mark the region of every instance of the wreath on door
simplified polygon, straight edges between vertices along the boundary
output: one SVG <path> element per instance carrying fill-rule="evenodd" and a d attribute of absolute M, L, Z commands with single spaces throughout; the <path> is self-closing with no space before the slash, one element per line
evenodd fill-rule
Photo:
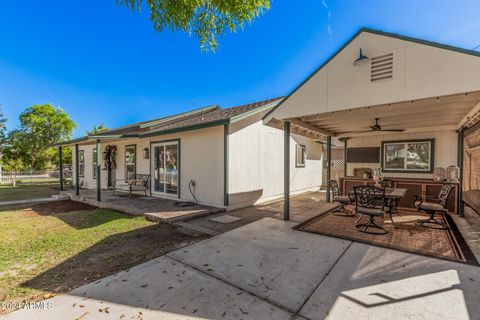
<path fill-rule="evenodd" d="M 110 170 L 116 170 L 117 168 L 116 158 L 117 154 L 117 147 L 114 145 L 107 145 L 104 152 L 103 153 L 103 170 L 107 170 L 110 165 Z"/>

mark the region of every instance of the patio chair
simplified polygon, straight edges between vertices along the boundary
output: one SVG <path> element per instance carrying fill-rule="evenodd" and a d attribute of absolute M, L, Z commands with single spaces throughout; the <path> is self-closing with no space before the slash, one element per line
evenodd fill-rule
<path fill-rule="evenodd" d="M 450 184 L 446 184 L 442 186 L 442 187 L 437 197 L 433 197 L 417 195 L 416 194 L 414 204 L 418 211 L 423 211 L 429 215 L 429 218 L 424 220 L 419 220 L 415 222 L 415 225 L 429 228 L 446 230 L 450 228 L 442 221 L 436 220 L 435 217 L 436 214 L 443 215 L 448 213 L 447 205 L 449 196 L 454 187 Z M 436 228 L 434 225 L 440 226 Z"/>
<path fill-rule="evenodd" d="M 352 211 L 347 209 L 345 206 L 352 203 L 353 200 L 347 195 L 344 196 L 340 195 L 340 191 L 339 186 L 337 180 L 330 180 L 330 187 L 332 192 L 333 198 L 332 197 L 333 202 L 336 202 L 340 204 L 340 208 L 339 208 L 334 211 L 332 211 L 332 213 L 339 212 L 345 213 L 346 216 L 355 216 L 355 215 Z"/>
<path fill-rule="evenodd" d="M 147 190 L 150 190 L 149 185 L 150 175 L 146 174 L 132 174 L 126 179 L 119 180 L 115 180 L 115 183 L 113 187 L 113 194 L 114 196 L 116 191 L 124 192 L 128 192 L 130 197 L 132 197 L 132 192 L 139 191 L 143 191 L 147 197 Z M 121 183 L 117 183 L 117 181 L 120 182 Z M 150 193 L 151 196 L 151 190 Z"/>
<path fill-rule="evenodd" d="M 356 213 L 360 215 L 353 228 L 358 231 L 374 235 L 387 234 L 387 230 L 375 222 L 375 217 L 379 217 L 383 218 L 385 214 L 385 189 L 367 185 L 368 186 L 354 186 L 355 201 L 356 203 L 355 207 Z M 369 218 L 367 223 L 360 223 L 360 221 L 364 215 L 367 215 Z M 368 231 L 371 229 L 379 230 L 376 232 Z"/>

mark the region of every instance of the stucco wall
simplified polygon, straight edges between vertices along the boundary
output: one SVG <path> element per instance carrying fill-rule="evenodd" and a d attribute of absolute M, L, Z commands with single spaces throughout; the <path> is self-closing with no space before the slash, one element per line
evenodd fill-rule
<path fill-rule="evenodd" d="M 143 149 L 150 146 L 150 143 L 176 139 L 180 139 L 181 167 L 180 188 L 181 200 L 188 201 L 194 200 L 187 187 L 191 179 L 196 182 L 195 193 L 200 203 L 207 205 L 218 206 L 223 206 L 223 131 L 223 126 L 166 135 L 144 139 L 132 139 L 100 144 L 102 153 L 107 144 L 117 145 L 117 169 L 115 173 L 117 179 L 123 179 L 125 176 L 125 145 L 136 144 L 137 166 L 137 173 L 142 174 L 150 174 L 150 159 L 143 159 L 142 154 Z M 83 187 L 92 189 L 96 188 L 96 181 L 93 177 L 93 152 L 94 144 L 78 146 L 80 150 L 85 150 L 85 172 L 84 183 Z M 101 174 L 102 188 L 107 188 L 107 172 L 102 169 Z"/>
<path fill-rule="evenodd" d="M 283 194 L 283 156 L 284 152 L 283 131 L 266 126 L 259 120 L 237 131 L 233 129 L 229 137 L 229 202 L 231 208 L 246 206 L 279 197 Z M 292 134 L 290 141 L 290 184 L 292 193 L 320 187 L 322 180 L 322 145 L 308 138 Z M 295 150 L 296 144 L 306 145 L 306 167 L 295 168 Z"/>
<path fill-rule="evenodd" d="M 421 133 L 399 134 L 378 135 L 353 138 L 348 140 L 348 148 L 353 147 L 381 147 L 382 141 L 409 140 L 422 139 L 435 139 L 435 150 L 434 167 L 447 167 L 451 165 L 457 165 L 457 153 L 458 137 L 455 131 L 438 131 L 440 132 Z M 433 174 L 417 173 L 383 173 L 384 176 L 389 177 L 429 178 L 433 178 Z M 380 162 L 376 164 L 368 163 L 349 163 L 347 167 L 348 175 L 353 175 L 353 168 L 378 168 L 381 166 Z"/>

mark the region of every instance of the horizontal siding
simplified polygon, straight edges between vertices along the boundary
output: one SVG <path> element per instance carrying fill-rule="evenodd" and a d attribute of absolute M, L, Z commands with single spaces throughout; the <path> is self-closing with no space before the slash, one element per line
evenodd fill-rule
<path fill-rule="evenodd" d="M 242 129 L 230 134 L 229 141 L 229 184 L 230 204 L 235 207 L 257 203 L 264 199 L 274 198 L 283 195 L 283 131 L 263 125 L 260 120 Z M 292 134 L 290 142 L 290 155 L 291 159 L 290 178 L 291 192 L 295 192 L 321 186 L 322 180 L 322 146 L 311 139 Z M 295 148 L 296 144 L 306 145 L 307 155 L 305 168 L 295 168 Z"/>

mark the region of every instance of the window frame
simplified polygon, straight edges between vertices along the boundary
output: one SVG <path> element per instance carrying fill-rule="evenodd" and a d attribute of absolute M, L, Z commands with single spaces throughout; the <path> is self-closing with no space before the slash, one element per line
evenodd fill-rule
<path fill-rule="evenodd" d="M 386 141 L 382 141 L 381 146 L 381 166 L 382 172 L 397 173 L 423 173 L 427 174 L 429 173 L 433 173 L 434 169 L 435 159 L 435 139 L 413 139 L 411 140 L 402 140 Z M 408 158 L 406 153 L 408 149 L 408 144 L 414 144 L 417 143 L 430 143 L 429 158 L 429 165 L 428 169 L 407 169 Z M 386 154 L 385 149 L 387 145 L 392 145 L 394 144 L 403 144 L 405 149 L 405 154 L 404 165 L 403 169 L 398 168 L 390 169 L 385 167 L 385 158 Z"/>
<path fill-rule="evenodd" d="M 133 153 L 134 157 L 134 164 L 133 162 L 134 169 L 134 173 L 132 174 L 136 175 L 137 171 L 137 151 L 136 144 L 125 145 L 124 156 L 124 173 L 125 179 L 128 179 L 128 175 L 127 166 L 132 164 L 127 164 L 127 151 L 129 148 L 133 148 L 134 149 Z"/>
<path fill-rule="evenodd" d="M 298 168 L 305 168 L 306 164 L 306 155 L 307 149 L 306 151 L 306 146 L 302 144 L 296 144 L 295 149 L 295 167 Z M 298 163 L 298 154 L 299 150 L 303 150 L 302 157 L 302 159 L 303 163 Z"/>
<path fill-rule="evenodd" d="M 78 150 L 78 176 L 83 178 L 84 176 L 85 178 L 85 150 Z"/>

